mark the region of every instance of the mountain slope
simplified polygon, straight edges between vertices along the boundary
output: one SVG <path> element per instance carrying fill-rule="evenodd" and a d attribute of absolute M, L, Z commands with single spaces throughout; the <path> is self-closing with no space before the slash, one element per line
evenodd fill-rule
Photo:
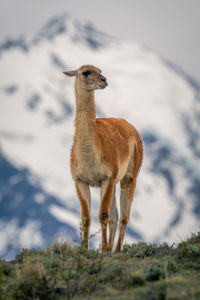
<path fill-rule="evenodd" d="M 61 221 L 65 223 L 67 237 L 74 231 L 78 235 L 80 210 L 69 168 L 70 151 L 74 132 L 73 122 L 75 113 L 74 82 L 63 76 L 62 71 L 75 68 L 87 63 L 100 67 L 107 78 L 109 86 L 103 91 L 96 91 L 97 116 L 125 118 L 141 132 L 144 143 L 144 162 L 140 173 L 130 221 L 126 237 L 127 241 L 137 240 L 154 241 L 176 241 L 191 231 L 195 231 L 199 229 L 200 206 L 200 168 L 199 164 L 200 146 L 200 113 L 199 86 L 180 70 L 151 51 L 134 42 L 123 42 L 110 37 L 94 29 L 91 25 L 82 24 L 64 15 L 49 21 L 32 40 L 20 39 L 16 41 L 9 40 L 0 45 L 0 68 L 3 75 L 0 84 L 0 143 L 4 159 L 21 173 L 24 167 L 39 184 L 40 193 L 45 195 L 55 205 L 67 208 L 62 215 L 62 209 L 53 209 L 54 213 L 48 213 L 39 218 L 42 225 L 46 219 L 54 217 L 53 223 Z M 12 191 L 7 198 L 1 190 L 0 217 L 4 227 L 16 218 L 8 203 L 15 203 L 19 211 L 23 209 L 25 203 L 16 201 Z M 97 191 L 93 191 L 92 224 L 92 234 L 100 229 L 97 218 L 99 202 Z M 28 179 L 20 190 L 28 201 L 27 210 L 31 210 L 32 204 L 35 203 L 37 184 L 33 182 L 31 196 L 25 195 L 25 190 L 29 184 Z M 40 231 L 41 241 L 38 245 L 47 244 L 54 234 L 59 233 L 59 223 L 45 236 L 45 231 Z M 2 257 L 10 245 L 9 237 L 1 248 Z M 5 169 L 0 184 L 8 189 L 10 184 L 3 181 Z M 100 241 L 97 234 L 94 244 Z M 20 214 L 20 219 L 23 224 L 24 216 Z M 39 210 L 46 206 L 45 201 L 42 206 Z M 1 207 L 8 207 L 4 211 Z"/>
<path fill-rule="evenodd" d="M 71 219 L 71 224 L 59 219 L 55 218 L 55 213 L 58 211 L 67 212 L 67 207 L 60 204 L 57 199 L 48 194 L 41 188 L 39 183 L 30 173 L 27 169 L 20 169 L 11 164 L 0 151 L 0 179 L 1 201 L 0 205 L 1 209 L 0 230 L 1 228 L 1 247 L 0 255 L 4 254 L 6 259 L 10 259 L 19 251 L 23 248 L 37 246 L 42 247 L 51 242 L 53 237 L 60 235 L 64 237 L 66 233 L 77 240 L 78 238 Z M 72 216 L 77 214 L 77 211 L 71 211 L 72 215 L 70 219 L 74 218 Z"/>

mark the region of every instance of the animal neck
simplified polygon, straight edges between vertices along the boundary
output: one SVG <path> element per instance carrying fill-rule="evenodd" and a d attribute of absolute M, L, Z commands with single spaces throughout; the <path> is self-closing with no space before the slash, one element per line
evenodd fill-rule
<path fill-rule="evenodd" d="M 94 91 L 87 91 L 80 89 L 76 86 L 75 88 L 76 98 L 76 135 L 77 139 L 83 143 L 92 141 L 93 140 L 96 127 L 96 116 L 94 98 Z"/>

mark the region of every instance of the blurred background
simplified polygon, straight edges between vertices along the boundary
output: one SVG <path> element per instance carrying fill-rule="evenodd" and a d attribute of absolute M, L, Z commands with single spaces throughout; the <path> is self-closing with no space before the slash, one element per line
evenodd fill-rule
<path fill-rule="evenodd" d="M 74 80 L 63 76 L 62 71 L 74 69 L 85 63 L 93 64 L 101 69 L 108 80 L 109 85 L 105 90 L 96 92 L 96 107 L 97 117 L 116 117 L 125 118 L 137 128 L 142 136 L 144 144 L 144 162 L 139 176 L 129 224 L 125 240 L 129 243 L 138 241 L 175 243 L 186 237 L 192 232 L 198 232 L 200 225 L 200 64 L 198 55 L 200 51 L 200 23 L 199 18 L 200 4 L 198 0 L 177 0 L 171 1 L 147 0 L 117 1 L 111 0 L 98 2 L 89 0 L 53 1 L 0 0 L 0 192 L 0 257 L 10 259 L 24 247 L 44 247 L 53 241 L 55 237 L 68 239 L 75 244 L 79 238 L 80 207 L 69 170 L 70 152 L 74 131 L 75 104 L 74 95 Z M 99 202 L 99 191 L 94 189 L 92 193 L 92 222 L 91 233 L 96 235 L 90 241 L 90 247 L 98 247 L 100 240 L 98 216 Z"/>

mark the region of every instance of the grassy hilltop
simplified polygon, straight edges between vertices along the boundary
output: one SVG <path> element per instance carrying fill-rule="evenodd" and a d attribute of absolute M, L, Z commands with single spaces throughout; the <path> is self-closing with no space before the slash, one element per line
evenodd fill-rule
<path fill-rule="evenodd" d="M 85 250 L 80 247 L 71 247 L 67 242 L 61 243 L 57 243 L 43 251 L 25 249 L 17 256 L 15 260 L 8 262 L 0 260 L 0 300 L 13 299 L 25 300 L 32 299 L 90 299 L 94 300 L 107 299 L 125 300 L 134 299 L 150 300 L 157 299 L 188 299 L 200 299 L 200 232 L 175 246 L 170 246 L 165 243 L 160 245 L 141 243 L 124 246 L 123 251 L 119 254 L 111 254 L 107 253 L 103 254 L 96 250 Z"/>

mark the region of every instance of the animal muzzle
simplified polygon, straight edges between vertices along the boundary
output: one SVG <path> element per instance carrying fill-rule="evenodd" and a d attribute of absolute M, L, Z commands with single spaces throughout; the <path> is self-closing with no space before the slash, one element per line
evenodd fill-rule
<path fill-rule="evenodd" d="M 102 88 L 106 88 L 104 87 L 108 86 L 108 84 L 106 79 L 103 75 L 100 79 L 99 86 Z"/>

